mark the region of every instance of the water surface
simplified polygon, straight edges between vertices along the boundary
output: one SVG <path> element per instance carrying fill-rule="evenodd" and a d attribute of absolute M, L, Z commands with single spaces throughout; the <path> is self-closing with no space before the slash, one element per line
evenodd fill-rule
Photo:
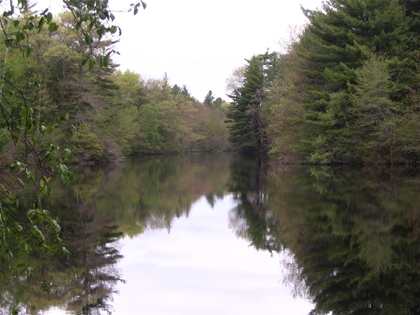
<path fill-rule="evenodd" d="M 54 187 L 56 199 L 41 202 L 61 220 L 63 238 L 71 253 L 71 257 L 33 257 L 31 263 L 35 270 L 33 278 L 21 277 L 14 282 L 1 285 L 1 310 L 7 314 L 16 309 L 22 314 L 255 314 L 308 314 L 312 309 L 314 314 L 416 314 L 420 308 L 418 298 L 420 291 L 420 207 L 420 178 L 416 171 L 404 168 L 362 169 L 287 166 L 255 158 L 241 158 L 226 154 L 191 155 L 134 159 L 122 164 L 105 167 L 87 167 L 76 170 L 76 178 L 69 187 Z"/>

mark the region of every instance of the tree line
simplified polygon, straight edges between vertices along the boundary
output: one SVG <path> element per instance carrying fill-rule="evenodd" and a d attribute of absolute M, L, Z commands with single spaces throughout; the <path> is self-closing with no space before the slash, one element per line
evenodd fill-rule
<path fill-rule="evenodd" d="M 224 123 L 226 102 L 213 96 L 204 103 L 192 97 L 186 86 L 172 85 L 167 75 L 160 79 L 143 80 L 140 75 L 129 70 L 121 72 L 110 56 L 106 61 L 101 57 L 102 50 L 112 50 L 116 43 L 111 36 L 101 38 L 97 33 L 92 33 L 94 49 L 87 48 L 85 41 L 81 40 L 71 12 L 65 12 L 53 19 L 56 26 L 54 30 L 43 30 L 29 34 L 27 41 L 33 51 L 23 59 L 20 51 L 6 48 L 0 51 L 1 70 L 7 80 L 20 83 L 16 85 L 2 84 L 2 102 L 7 115 L 0 115 L 0 150 L 3 164 L 27 153 L 27 144 L 23 143 L 16 145 L 10 135 L 10 121 L 22 120 L 22 109 L 25 103 L 30 104 L 28 138 L 37 139 L 31 144 L 36 152 L 46 143 L 53 143 L 57 146 L 69 148 L 73 154 L 73 162 L 86 164 L 114 162 L 132 154 L 156 154 L 195 151 L 226 150 L 229 146 L 227 139 L 228 132 Z M 99 60 L 103 67 L 96 67 L 89 60 Z"/>
<path fill-rule="evenodd" d="M 279 156 L 284 162 L 366 164 L 418 163 L 420 158 L 419 125 L 419 80 L 418 61 L 420 49 L 419 18 L 420 5 L 416 1 L 404 0 L 367 1 L 332 0 L 324 3 L 320 9 L 302 11 L 308 20 L 307 25 L 297 34 L 284 52 L 264 53 L 252 56 L 243 68 L 242 77 L 234 87 L 231 96 L 233 101 L 227 112 L 231 142 L 242 152 L 271 154 Z"/>

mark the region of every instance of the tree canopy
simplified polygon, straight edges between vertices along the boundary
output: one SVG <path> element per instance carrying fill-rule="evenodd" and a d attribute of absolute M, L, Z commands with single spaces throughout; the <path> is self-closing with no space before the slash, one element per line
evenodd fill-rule
<path fill-rule="evenodd" d="M 414 27 L 418 20 L 418 7 L 411 1 L 388 0 L 384 1 L 345 0 L 324 2 L 320 10 L 302 10 L 308 20 L 307 26 L 289 47 L 288 51 L 280 55 L 277 62 L 274 78 L 266 97 L 266 124 L 269 152 L 280 155 L 289 161 L 300 161 L 314 163 L 388 164 L 395 163 L 417 163 L 419 156 L 418 145 L 413 137 L 417 137 L 418 93 L 419 85 L 417 59 L 419 50 L 418 41 L 419 37 L 418 28 Z"/>

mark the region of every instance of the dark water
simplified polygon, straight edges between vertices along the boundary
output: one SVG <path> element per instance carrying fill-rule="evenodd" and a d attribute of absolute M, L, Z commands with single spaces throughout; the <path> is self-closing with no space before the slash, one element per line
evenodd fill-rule
<path fill-rule="evenodd" d="M 89 167 L 76 170 L 76 178 L 68 188 L 54 187 L 56 199 L 43 203 L 60 219 L 63 239 L 71 253 L 70 257 L 53 257 L 48 260 L 33 257 L 34 276 L 29 279 L 22 277 L 7 285 L 0 280 L 1 312 L 8 315 L 13 309 L 19 314 L 290 314 L 395 314 L 420 314 L 420 175 L 404 168 L 362 169 L 283 166 L 259 159 L 245 159 L 226 154 L 193 155 L 145 158 L 107 167 Z M 49 294 L 44 290 L 47 283 Z"/>

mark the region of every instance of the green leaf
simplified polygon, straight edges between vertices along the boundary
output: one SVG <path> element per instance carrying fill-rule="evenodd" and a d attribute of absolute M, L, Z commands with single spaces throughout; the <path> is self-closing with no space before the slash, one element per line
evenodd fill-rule
<path fill-rule="evenodd" d="M 95 21 L 91 21 L 93 22 L 89 23 L 86 29 L 89 33 L 92 29 L 93 29 L 95 25 Z"/>
<path fill-rule="evenodd" d="M 50 24 L 52 20 L 53 16 L 51 12 L 50 12 L 46 15 L 47 21 L 47 23 Z"/>
<path fill-rule="evenodd" d="M 50 23 L 48 28 L 49 32 L 53 32 L 57 31 L 58 27 L 59 27 L 57 23 L 53 22 L 51 23 Z"/>
<path fill-rule="evenodd" d="M 46 126 L 46 130 L 44 130 L 48 133 L 52 133 L 54 130 L 55 129 L 53 124 L 50 124 Z"/>
<path fill-rule="evenodd" d="M 102 26 L 98 29 L 96 30 L 98 31 L 96 31 L 99 37 L 99 40 L 102 38 L 106 31 L 104 26 Z"/>
<path fill-rule="evenodd" d="M 18 5 L 22 6 L 21 7 L 21 8 L 26 9 L 27 9 L 27 1 L 25 0 L 18 0 Z"/>
<path fill-rule="evenodd" d="M 41 32 L 42 29 L 44 24 L 45 24 L 45 18 L 43 17 L 39 20 L 37 28 L 38 32 Z"/>
<path fill-rule="evenodd" d="M 35 26 L 34 22 L 30 20 L 29 20 L 25 26 L 26 29 L 32 30 Z"/>
<path fill-rule="evenodd" d="M 26 128 L 28 132 L 32 131 L 34 127 L 34 123 L 31 121 L 29 121 L 28 123 L 27 121 Z"/>
<path fill-rule="evenodd" d="M 32 52 L 33 50 L 33 47 L 29 44 L 26 49 L 26 54 L 27 58 Z"/>
<path fill-rule="evenodd" d="M 105 12 L 99 12 L 98 14 L 100 19 L 103 20 L 104 20 L 108 17 L 103 13 Z"/>
<path fill-rule="evenodd" d="M 22 30 L 18 30 L 20 31 L 17 31 L 15 35 L 16 41 L 18 43 L 23 40 L 25 39 L 25 34 Z"/>
<path fill-rule="evenodd" d="M 41 230 L 36 226 L 38 225 L 33 225 L 31 228 L 32 234 L 37 238 L 43 242 L 45 242 L 45 237 Z"/>
<path fill-rule="evenodd" d="M 65 147 L 64 151 L 66 155 L 66 160 L 69 160 L 72 156 L 72 151 L 70 149 L 66 148 Z"/>
<path fill-rule="evenodd" d="M 63 173 L 67 173 L 68 171 L 68 169 L 66 165 L 64 164 L 60 164 L 59 167 L 61 172 Z"/>
<path fill-rule="evenodd" d="M 24 108 L 23 106 L 20 112 L 20 115 L 22 119 L 26 119 L 28 115 L 28 109 L 25 105 Z"/>
<path fill-rule="evenodd" d="M 92 34 L 90 32 L 86 32 L 85 35 L 85 43 L 89 45 L 93 43 L 93 41 Z"/>
<path fill-rule="evenodd" d="M 96 63 L 96 60 L 94 58 L 90 58 L 89 63 L 89 71 L 91 71 Z"/>
<path fill-rule="evenodd" d="M 51 222 L 54 227 L 56 233 L 59 234 L 61 231 L 61 227 L 56 220 L 52 220 Z"/>
<path fill-rule="evenodd" d="M 50 186 L 48 185 L 44 185 L 44 188 L 43 186 L 40 192 L 41 195 L 44 196 L 50 197 L 52 193 L 52 190 Z"/>

